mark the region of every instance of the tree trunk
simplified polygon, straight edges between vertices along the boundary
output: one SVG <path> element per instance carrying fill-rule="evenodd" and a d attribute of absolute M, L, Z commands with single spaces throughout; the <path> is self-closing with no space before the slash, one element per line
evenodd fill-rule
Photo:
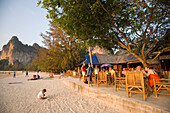
<path fill-rule="evenodd" d="M 143 67 L 148 67 L 150 65 L 146 62 L 141 62 L 143 65 Z"/>
<path fill-rule="evenodd" d="M 142 63 L 143 67 L 146 67 L 150 65 L 147 63 L 146 57 L 145 60 L 143 57 L 143 59 L 139 56 L 137 54 L 129 52 L 134 56 Z"/>

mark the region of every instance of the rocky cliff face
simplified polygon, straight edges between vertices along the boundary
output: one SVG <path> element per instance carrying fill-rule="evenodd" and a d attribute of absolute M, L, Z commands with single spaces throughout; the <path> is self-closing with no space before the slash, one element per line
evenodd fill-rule
<path fill-rule="evenodd" d="M 107 50 L 103 48 L 98 47 L 100 46 L 95 46 L 92 50 L 92 54 L 108 54 L 111 53 Z"/>
<path fill-rule="evenodd" d="M 40 48 L 40 46 L 39 45 L 35 43 L 35 44 L 32 45 L 34 46 L 29 46 L 26 44 L 27 45 L 22 44 L 22 42 L 18 40 L 19 39 L 15 36 L 13 36 L 10 41 L 9 41 L 7 45 L 4 45 L 2 51 L 0 51 L 0 60 L 4 59 L 8 59 L 9 60 L 9 64 L 14 64 L 12 63 L 18 60 L 18 61 L 23 64 L 27 64 L 31 63 L 34 58 L 35 54 L 36 54 L 36 50 Z"/>

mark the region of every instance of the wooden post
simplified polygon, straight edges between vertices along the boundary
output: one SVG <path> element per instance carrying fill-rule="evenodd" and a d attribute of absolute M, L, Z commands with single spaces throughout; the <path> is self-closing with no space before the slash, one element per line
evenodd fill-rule
<path fill-rule="evenodd" d="M 91 47 L 89 47 L 89 53 L 91 66 L 93 67 L 92 57 L 91 52 Z"/>
<path fill-rule="evenodd" d="M 127 61 L 127 69 L 129 69 L 129 63 Z"/>
<path fill-rule="evenodd" d="M 80 72 L 79 67 L 78 65 L 78 74 Z"/>

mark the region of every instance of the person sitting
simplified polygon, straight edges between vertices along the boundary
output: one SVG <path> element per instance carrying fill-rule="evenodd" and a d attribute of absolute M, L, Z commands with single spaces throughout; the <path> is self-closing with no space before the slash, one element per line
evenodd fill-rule
<path fill-rule="evenodd" d="M 49 73 L 49 77 L 51 78 L 54 78 L 52 71 Z"/>
<path fill-rule="evenodd" d="M 36 75 L 33 75 L 33 78 L 27 80 L 38 80 L 36 77 Z"/>
<path fill-rule="evenodd" d="M 44 89 L 38 93 L 37 98 L 42 99 L 46 99 L 48 97 L 45 96 L 45 92 L 48 90 Z"/>
<path fill-rule="evenodd" d="M 40 79 L 40 77 L 41 76 L 37 75 L 37 79 Z"/>
<path fill-rule="evenodd" d="M 126 73 L 126 69 L 124 68 L 123 67 L 122 76 L 123 77 L 125 77 Z"/>
<path fill-rule="evenodd" d="M 141 72 L 141 66 L 137 66 L 135 72 Z"/>
<path fill-rule="evenodd" d="M 146 74 L 146 76 L 148 76 L 149 87 L 150 86 L 149 88 L 152 93 L 152 91 L 151 87 L 152 88 L 154 84 L 153 79 L 160 79 L 160 78 L 156 72 L 152 69 L 148 67 L 145 67 L 145 70 L 148 72 L 144 74 Z M 160 83 L 162 81 L 156 80 L 157 83 Z"/>
<path fill-rule="evenodd" d="M 135 72 L 134 68 L 131 68 L 130 72 Z"/>
<path fill-rule="evenodd" d="M 63 72 L 61 70 L 59 78 L 60 80 L 63 76 Z"/>

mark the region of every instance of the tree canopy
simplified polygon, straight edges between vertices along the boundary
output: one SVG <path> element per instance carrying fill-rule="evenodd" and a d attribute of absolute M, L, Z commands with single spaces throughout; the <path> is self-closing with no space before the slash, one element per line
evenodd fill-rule
<path fill-rule="evenodd" d="M 46 71 L 61 71 L 70 69 L 74 69 L 77 64 L 83 59 L 80 58 L 84 58 L 86 53 L 85 48 L 84 42 L 80 41 L 77 39 L 73 37 L 67 35 L 62 29 L 52 22 L 50 22 L 50 30 L 45 32 L 47 33 L 45 34 L 41 34 L 41 35 L 43 39 L 43 43 L 45 44 L 46 48 L 42 48 L 37 55 L 36 59 L 32 62 L 39 67 L 37 68 Z"/>
<path fill-rule="evenodd" d="M 145 66 L 149 65 L 146 60 L 149 58 L 153 51 L 159 41 L 164 39 L 169 33 L 169 5 L 169 1 L 163 0 L 40 0 L 37 5 L 42 5 L 42 8 L 48 9 L 48 13 L 47 17 L 53 19 L 55 23 L 56 23 L 69 35 L 82 40 L 87 40 L 90 45 L 94 45 L 96 44 L 109 50 L 113 48 L 124 49 L 131 53 L 133 55 Z M 166 44 L 165 47 L 162 47 L 157 54 L 150 63 L 157 57 L 165 50 L 167 49 L 168 44 Z"/>

